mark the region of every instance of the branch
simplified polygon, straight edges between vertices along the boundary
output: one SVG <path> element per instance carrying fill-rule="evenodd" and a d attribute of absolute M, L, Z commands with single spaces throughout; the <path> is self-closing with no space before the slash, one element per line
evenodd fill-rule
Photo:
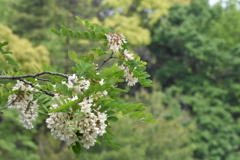
<path fill-rule="evenodd" d="M 20 94 L 20 92 L 18 92 L 16 99 L 14 99 L 11 103 L 6 106 L 2 108 L 0 108 L 0 110 L 2 110 L 7 108 L 11 105 L 16 102 Z M 0 111 L 0 114 L 4 114 L 2 113 L 4 112 Z"/>
<path fill-rule="evenodd" d="M 30 78 L 35 78 L 39 76 L 47 74 L 50 75 L 55 75 L 63 77 L 67 79 L 68 79 L 69 74 L 65 74 L 59 73 L 49 71 L 46 71 L 42 72 L 34 74 L 29 74 L 25 75 L 13 76 L 15 75 L 8 76 L 0 75 L 0 79 L 17 79 L 28 78 L 32 77 Z M 42 80 L 46 80 L 44 79 L 39 79 Z"/>
<path fill-rule="evenodd" d="M 36 86 L 34 84 L 30 82 L 23 79 L 18 79 L 21 81 L 29 85 L 34 88 Z M 41 90 L 44 94 L 54 97 L 54 94 L 52 92 L 48 91 L 47 91 L 40 89 L 40 92 Z"/>
<path fill-rule="evenodd" d="M 7 108 L 11 105 L 16 102 L 20 94 L 20 92 L 19 92 L 16 98 L 16 99 L 6 106 L 2 108 L 0 108 L 0 110 L 2 110 Z M 30 82 L 25 80 L 22 78 L 19 79 L 19 80 L 25 83 L 26 84 L 27 84 L 34 88 L 36 86 L 34 84 Z M 47 95 L 54 97 L 54 94 L 51 92 L 40 89 L 40 91 Z M 0 114 L 4 114 L 2 113 L 4 112 L 0 111 Z"/>
<path fill-rule="evenodd" d="M 110 56 L 111 57 L 109 57 L 105 60 L 103 62 L 96 70 L 98 70 L 108 61 L 112 58 L 116 58 L 114 57 L 113 56 L 114 52 L 112 52 Z"/>

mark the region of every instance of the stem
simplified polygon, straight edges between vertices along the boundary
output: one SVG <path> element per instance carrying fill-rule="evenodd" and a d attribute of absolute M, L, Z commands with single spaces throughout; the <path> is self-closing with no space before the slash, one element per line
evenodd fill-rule
<path fill-rule="evenodd" d="M 116 58 L 114 57 L 113 56 L 114 52 L 112 52 L 110 56 L 111 57 L 109 57 L 105 60 L 103 62 L 96 70 L 98 70 L 108 61 L 112 58 Z"/>
<path fill-rule="evenodd" d="M 0 75 L 0 79 L 19 79 L 24 78 L 28 78 L 32 77 L 30 78 L 35 78 L 39 76 L 47 74 L 50 75 L 55 75 L 63 77 L 67 79 L 69 78 L 67 77 L 71 74 L 65 74 L 59 73 L 48 71 L 43 71 L 45 72 L 40 72 L 35 74 L 31 74 L 16 76 L 13 75 L 9 76 Z M 41 80 L 43 80 L 42 78 Z"/>
<path fill-rule="evenodd" d="M 1 110 L 8 108 L 9 106 L 16 102 L 20 94 L 20 92 L 18 92 L 16 99 L 14 99 L 11 103 L 6 106 L 2 108 L 0 108 L 0 114 L 4 114 L 3 113 Z"/>
<path fill-rule="evenodd" d="M 36 86 L 34 84 L 30 82 L 23 79 L 18 79 L 21 81 L 29 85 L 34 88 Z M 40 92 L 41 90 L 44 94 L 54 97 L 54 94 L 52 92 L 48 91 L 47 91 L 40 89 Z"/>

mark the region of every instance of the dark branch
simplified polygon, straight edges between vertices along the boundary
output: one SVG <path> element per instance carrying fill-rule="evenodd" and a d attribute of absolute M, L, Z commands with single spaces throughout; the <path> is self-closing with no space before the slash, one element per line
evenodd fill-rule
<path fill-rule="evenodd" d="M 16 102 L 20 94 L 20 91 L 17 95 L 16 99 L 14 99 L 11 103 L 6 106 L 2 108 L 0 108 L 0 114 L 4 114 L 3 113 L 1 110 L 8 108 L 9 106 Z"/>
<path fill-rule="evenodd" d="M 15 75 L 8 76 L 0 75 L 0 79 L 19 79 L 24 78 L 28 78 L 32 77 L 30 78 L 35 78 L 39 76 L 47 74 L 50 75 L 54 75 L 63 77 L 67 79 L 68 79 L 69 74 L 56 73 L 56 72 L 55 72 L 46 71 L 42 72 L 34 74 L 29 74 L 25 75 L 13 76 Z M 41 80 L 43 80 L 42 78 Z"/>
<path fill-rule="evenodd" d="M 30 82 L 23 79 L 18 79 L 23 82 L 24 82 L 24 83 L 29 85 L 34 88 L 36 86 L 34 84 Z M 54 97 L 54 94 L 52 92 L 48 91 L 47 91 L 40 89 L 40 91 L 47 95 Z"/>
<path fill-rule="evenodd" d="M 112 58 L 116 58 L 114 57 L 113 56 L 114 52 L 112 52 L 110 56 L 111 57 L 109 57 L 105 60 L 103 62 L 96 70 L 98 70 L 108 61 Z"/>

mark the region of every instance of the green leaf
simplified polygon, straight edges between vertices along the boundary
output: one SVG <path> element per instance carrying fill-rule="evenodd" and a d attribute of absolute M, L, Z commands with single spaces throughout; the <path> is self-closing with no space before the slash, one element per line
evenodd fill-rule
<path fill-rule="evenodd" d="M 94 68 L 94 66 L 90 64 L 87 64 L 80 60 L 78 64 L 76 64 L 76 68 L 77 66 L 79 76 L 81 76 L 87 71 Z"/>
<path fill-rule="evenodd" d="M 80 155 L 81 153 L 81 149 L 77 147 L 79 146 L 75 145 L 71 147 L 73 148 L 72 149 L 75 154 Z"/>
<path fill-rule="evenodd" d="M 150 119 L 152 120 L 148 121 L 148 123 L 154 123 L 158 122 L 154 119 Z"/>
<path fill-rule="evenodd" d="M 104 83 L 102 86 L 102 90 L 105 90 L 111 87 L 111 85 L 107 83 Z"/>
<path fill-rule="evenodd" d="M 138 115 L 140 112 L 133 112 L 128 116 L 131 118 L 132 118 Z"/>
<path fill-rule="evenodd" d="M 62 34 L 58 31 L 59 30 L 54 29 L 51 29 L 49 30 L 59 36 Z"/>
<path fill-rule="evenodd" d="M 68 53 L 68 57 L 74 61 L 77 59 L 76 53 L 72 51 L 69 51 Z"/>
<path fill-rule="evenodd" d="M 7 45 L 10 44 L 6 41 L 2 43 L 0 41 L 0 48 L 2 48 L 2 47 Z"/>
<path fill-rule="evenodd" d="M 78 111 L 81 107 L 82 106 L 78 105 L 73 108 L 73 112 L 78 113 L 75 111 Z"/>
<path fill-rule="evenodd" d="M 68 31 L 68 29 L 63 25 L 61 25 L 61 32 L 63 36 L 66 36 Z"/>
<path fill-rule="evenodd" d="M 89 33 L 86 31 L 84 31 L 84 38 L 87 38 L 85 39 L 89 38 Z"/>
<path fill-rule="evenodd" d="M 81 130 L 83 129 L 73 126 L 69 126 L 74 129 L 82 131 Z"/>
<path fill-rule="evenodd" d="M 142 85 L 145 87 L 153 87 L 153 85 L 149 83 L 143 83 Z"/>
<path fill-rule="evenodd" d="M 117 145 L 111 145 L 112 148 L 117 149 L 121 149 L 121 147 Z"/>
<path fill-rule="evenodd" d="M 99 110 L 101 113 L 105 111 L 109 108 L 109 106 L 105 106 L 103 107 Z"/>
<path fill-rule="evenodd" d="M 48 112 L 48 111 L 47 107 L 43 104 L 42 103 L 43 108 Z"/>
<path fill-rule="evenodd" d="M 47 65 L 46 63 L 42 63 L 42 67 L 43 71 L 52 71 L 54 70 L 50 67 L 52 66 Z"/>
<path fill-rule="evenodd" d="M 151 119 L 152 115 L 153 114 L 149 113 L 144 117 L 145 121 L 149 121 Z"/>
<path fill-rule="evenodd" d="M 146 79 L 141 77 L 138 79 L 141 84 L 145 83 L 146 81 Z"/>
<path fill-rule="evenodd" d="M 74 31 L 73 31 L 69 29 L 68 31 L 67 31 L 69 36 L 72 37 L 75 35 Z"/>
<path fill-rule="evenodd" d="M 79 31 L 76 32 L 78 38 L 82 38 L 82 33 Z"/>
<path fill-rule="evenodd" d="M 18 64 L 13 60 L 15 59 L 13 59 L 8 55 L 4 55 L 4 59 L 8 62 L 8 64 L 18 69 L 19 69 L 19 68 Z"/>
<path fill-rule="evenodd" d="M 81 144 L 79 142 L 75 142 L 76 146 L 81 150 Z"/>
<path fill-rule="evenodd" d="M 145 73 L 144 74 L 140 74 L 139 78 L 140 77 L 146 78 L 150 77 L 150 75 Z"/>
<path fill-rule="evenodd" d="M 103 30 L 101 26 L 96 26 L 95 29 L 96 32 L 102 32 Z"/>
<path fill-rule="evenodd" d="M 100 34 L 97 34 L 97 39 L 106 39 L 106 35 L 102 33 L 98 33 Z"/>
<path fill-rule="evenodd" d="M 106 113 L 108 117 L 109 116 L 116 114 L 115 113 L 115 111 L 109 111 Z"/>
<path fill-rule="evenodd" d="M 62 91 L 66 93 L 69 91 L 68 86 L 65 84 L 64 83 L 61 87 Z"/>
<path fill-rule="evenodd" d="M 97 92 L 101 90 L 102 90 L 102 86 L 100 84 L 96 84 L 95 87 L 95 92 Z"/>
<path fill-rule="evenodd" d="M 138 67 L 137 67 L 136 71 L 141 72 L 145 70 L 147 68 L 144 66 L 140 66 Z"/>
<path fill-rule="evenodd" d="M 145 113 L 139 113 L 136 118 L 139 119 L 143 118 L 145 115 Z"/>
<path fill-rule="evenodd" d="M 97 139 L 95 139 L 97 144 L 101 145 L 101 142 Z"/>
<path fill-rule="evenodd" d="M 89 35 L 91 39 L 95 39 L 96 37 L 96 33 L 94 31 L 90 31 L 89 34 Z"/>
<path fill-rule="evenodd" d="M 39 109 L 38 109 L 37 113 L 38 111 L 39 113 L 47 115 L 48 114 L 43 111 Z"/>
<path fill-rule="evenodd" d="M 81 19 L 77 16 L 75 16 L 75 17 L 82 26 L 83 24 L 83 23 Z"/>
<path fill-rule="evenodd" d="M 95 28 L 94 25 L 92 25 L 88 28 L 90 28 L 90 30 L 94 31 Z"/>
<path fill-rule="evenodd" d="M 91 23 L 89 20 L 84 20 L 84 23 L 87 28 L 90 27 Z"/>
<path fill-rule="evenodd" d="M 114 91 L 119 92 L 129 92 L 126 90 L 118 88 L 114 88 Z"/>
<path fill-rule="evenodd" d="M 67 109 L 76 105 L 80 100 L 78 98 L 78 100 L 67 102 L 69 103 L 64 104 L 58 108 L 49 110 L 49 113 L 56 112 L 66 109 Z"/>
<path fill-rule="evenodd" d="M 114 122 L 117 122 L 118 120 L 118 118 L 114 116 L 110 116 L 112 117 L 108 117 L 107 120 Z"/>

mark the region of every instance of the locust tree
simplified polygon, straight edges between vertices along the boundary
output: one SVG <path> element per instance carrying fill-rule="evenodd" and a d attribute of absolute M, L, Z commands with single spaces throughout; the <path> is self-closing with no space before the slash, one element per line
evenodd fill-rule
<path fill-rule="evenodd" d="M 5 107 L 0 108 L 1 116 L 4 116 L 4 109 L 13 109 L 19 112 L 20 123 L 27 129 L 32 129 L 39 114 L 43 114 L 47 115 L 46 124 L 54 138 L 67 142 L 68 146 L 77 154 L 81 154 L 81 147 L 89 148 L 99 142 L 98 137 L 102 136 L 108 145 L 114 148 L 120 148 L 115 144 L 113 139 L 114 135 L 111 131 L 111 122 L 118 122 L 117 114 L 128 116 L 144 122 L 155 123 L 151 113 L 142 112 L 147 109 L 142 103 L 134 104 L 130 102 L 126 103 L 121 98 L 120 93 L 129 91 L 118 87 L 118 83 L 125 83 L 130 87 L 138 83 L 145 87 L 152 87 L 152 81 L 148 79 L 149 75 L 145 72 L 146 66 L 146 62 L 142 61 L 141 58 L 132 54 L 128 47 L 129 43 L 123 34 L 114 32 L 88 20 L 82 20 L 78 17 L 76 17 L 80 25 L 74 30 L 69 29 L 62 24 L 60 30 L 50 29 L 53 33 L 60 37 L 63 37 L 102 41 L 102 45 L 97 48 L 92 48 L 89 54 L 80 56 L 75 51 L 68 51 L 68 56 L 75 64 L 70 73 L 61 73 L 54 69 L 49 65 L 43 64 L 41 69 L 38 68 L 39 72 L 31 74 L 25 74 L 11 56 L 12 53 L 4 48 L 8 45 L 8 41 L 0 42 L 0 51 L 3 57 L 14 69 L 13 71 L 1 71 L 0 80 L 8 79 L 13 80 L 6 84 L 0 81 L 1 87 L 1 101 L 6 103 Z M 104 69 L 104 65 L 112 60 L 114 61 L 111 66 Z M 96 61 L 102 56 L 107 56 L 103 62 Z"/>

